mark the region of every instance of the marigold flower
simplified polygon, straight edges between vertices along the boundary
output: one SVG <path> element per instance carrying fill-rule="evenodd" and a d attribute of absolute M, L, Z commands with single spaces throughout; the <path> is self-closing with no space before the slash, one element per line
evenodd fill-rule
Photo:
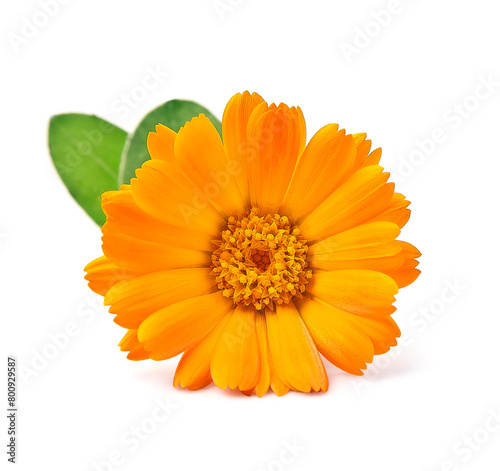
<path fill-rule="evenodd" d="M 146 142 L 152 159 L 144 163 L 129 184 L 103 195 L 101 204 L 107 218 L 102 230 L 103 255 L 86 266 L 90 289 L 104 296 L 116 323 L 128 330 L 119 345 L 131 360 L 164 360 L 183 353 L 173 383 L 194 390 L 214 383 L 218 386 L 261 396 L 271 388 L 278 396 L 290 391 L 326 391 L 329 384 L 321 356 L 346 372 L 360 376 L 374 357 L 396 345 L 400 330 L 392 318 L 396 292 L 416 280 L 419 251 L 408 243 L 396 239 L 409 217 L 408 201 L 387 182 L 389 175 L 378 165 L 382 150 L 370 151 L 371 143 L 364 134 L 347 134 L 334 123 L 321 128 L 306 145 L 306 126 L 300 108 L 267 104 L 257 93 L 236 94 L 227 104 L 222 121 L 223 144 L 214 126 L 203 114 L 191 120 L 177 133 L 159 124 Z"/>

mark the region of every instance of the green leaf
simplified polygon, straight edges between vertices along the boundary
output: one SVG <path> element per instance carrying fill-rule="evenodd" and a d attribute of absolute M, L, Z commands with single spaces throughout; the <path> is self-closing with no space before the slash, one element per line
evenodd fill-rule
<path fill-rule="evenodd" d="M 120 184 L 129 183 L 130 179 L 135 177 L 135 170 L 143 165 L 143 163 L 150 158 L 147 148 L 147 137 L 150 132 L 154 131 L 157 124 L 162 124 L 177 132 L 188 121 L 202 113 L 213 123 L 220 135 L 222 126 L 220 121 L 210 112 L 205 108 L 195 102 L 184 100 L 171 100 L 158 107 L 145 116 L 136 129 L 128 138 L 121 159 L 119 174 L 119 179 Z"/>
<path fill-rule="evenodd" d="M 49 126 L 49 150 L 56 169 L 70 193 L 78 203 L 97 224 L 102 225 L 105 221 L 105 216 L 101 208 L 101 194 L 106 191 L 118 189 L 118 173 L 121 154 L 126 141 L 127 133 L 121 129 L 102 119 L 92 115 L 78 114 L 62 114 L 51 118 Z"/>

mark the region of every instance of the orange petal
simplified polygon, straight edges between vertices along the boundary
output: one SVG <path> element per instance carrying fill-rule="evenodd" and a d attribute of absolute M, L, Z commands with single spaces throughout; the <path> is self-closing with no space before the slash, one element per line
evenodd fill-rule
<path fill-rule="evenodd" d="M 380 161 L 382 153 L 382 152 L 381 148 L 377 148 L 372 152 L 363 160 L 362 167 L 373 165 L 378 165 Z"/>
<path fill-rule="evenodd" d="M 417 279 L 421 272 L 416 268 L 419 262 L 413 258 L 417 258 L 422 254 L 414 246 L 406 242 L 400 241 L 396 241 L 396 242 L 402 250 L 399 254 L 403 261 L 401 265 L 397 267 L 390 267 L 382 271 L 395 280 L 400 288 L 406 287 Z"/>
<path fill-rule="evenodd" d="M 379 258 L 370 258 L 347 260 L 324 260 L 316 260 L 310 265 L 323 270 L 329 271 L 346 270 L 364 270 L 377 271 L 388 274 L 389 271 L 394 271 L 402 267 L 405 262 L 405 259 L 397 253 L 396 255 L 391 255 Z M 394 244 L 394 250 L 397 251 L 397 240 Z"/>
<path fill-rule="evenodd" d="M 256 327 L 259 345 L 260 363 L 260 377 L 258 382 L 254 389 L 257 396 L 262 397 L 269 389 L 271 381 L 270 367 L 268 349 L 268 339 L 265 315 L 260 314 L 256 316 Z"/>
<path fill-rule="evenodd" d="M 136 170 L 137 178 L 131 179 L 131 189 L 133 198 L 137 205 L 146 213 L 168 224 L 208 234 L 213 238 L 219 234 L 221 228 L 225 222 L 203 194 L 176 166 L 161 160 L 151 160 L 145 162 L 140 169 Z"/>
<path fill-rule="evenodd" d="M 208 118 L 202 114 L 194 118 L 180 129 L 175 144 L 175 156 L 181 168 L 191 181 L 202 191 L 206 198 L 212 201 L 214 205 L 220 209 L 224 217 L 233 216 L 244 212 L 246 205 L 239 189 L 235 175 L 241 173 L 242 169 L 237 162 L 230 165 L 219 135 L 216 129 Z"/>
<path fill-rule="evenodd" d="M 102 194 L 102 207 L 107 217 L 107 227 L 110 233 L 120 232 L 129 236 L 140 239 L 161 244 L 207 251 L 211 251 L 213 247 L 208 234 L 184 227 L 167 223 L 146 213 L 135 203 L 131 191 L 112 191 Z"/>
<path fill-rule="evenodd" d="M 356 156 L 355 163 L 353 167 L 353 172 L 370 165 L 378 165 L 381 157 L 381 148 L 376 149 L 370 153 L 371 144 L 371 140 L 366 140 L 366 134 L 362 133 L 363 134 L 355 134 L 356 148 Z"/>
<path fill-rule="evenodd" d="M 367 135 L 366 133 L 356 133 L 352 135 L 356 146 L 357 148 L 365 142 Z"/>
<path fill-rule="evenodd" d="M 175 162 L 174 145 L 177 134 L 171 129 L 159 123 L 155 128 L 155 132 L 151 132 L 148 134 L 147 145 L 150 156 L 154 159 L 160 159 L 174 164 Z"/>
<path fill-rule="evenodd" d="M 247 172 L 247 158 L 252 152 L 251 148 L 247 139 L 247 131 L 248 121 L 252 112 L 257 105 L 264 102 L 263 98 L 255 92 L 251 94 L 246 91 L 242 94 L 237 94 L 232 97 L 228 103 L 225 109 L 222 120 L 222 132 L 224 145 L 230 164 L 242 170 L 235 175 L 239 187 L 246 204 L 249 205 L 250 201 Z"/>
<path fill-rule="evenodd" d="M 407 258 L 417 258 L 421 256 L 422 255 L 421 253 L 416 247 L 409 243 L 404 241 L 397 241 L 398 244 L 400 244 L 402 251 L 401 253 Z"/>
<path fill-rule="evenodd" d="M 238 389 L 242 391 L 246 391 L 256 386 L 260 378 L 260 366 L 259 345 L 256 328 L 255 314 L 253 307 L 238 306 L 234 311 L 219 337 L 212 356 L 210 369 L 214 383 L 221 388 Z"/>
<path fill-rule="evenodd" d="M 321 259 L 322 254 L 333 260 L 347 260 L 378 257 L 392 255 L 401 251 L 400 246 L 396 249 L 391 248 L 391 244 L 400 233 L 400 229 L 396 224 L 389 222 L 375 222 L 358 226 L 325 239 L 309 247 L 308 257 L 312 261 L 316 259 Z"/>
<path fill-rule="evenodd" d="M 270 385 L 273 392 L 278 396 L 283 396 L 289 392 L 290 388 L 283 383 L 277 374 L 272 360 L 270 348 L 268 343 L 268 352 L 270 368 Z"/>
<path fill-rule="evenodd" d="M 225 316 L 204 338 L 184 353 L 177 367 L 174 378 L 174 386 L 186 387 L 191 390 L 195 390 L 203 388 L 212 383 L 212 378 L 210 372 L 210 364 L 214 348 L 222 330 L 231 316 Z"/>
<path fill-rule="evenodd" d="M 149 354 L 138 341 L 136 329 L 129 329 L 119 344 L 121 351 L 128 351 L 127 359 L 134 361 L 144 360 L 149 358 Z"/>
<path fill-rule="evenodd" d="M 117 283 L 124 280 L 131 280 L 142 273 L 121 268 L 109 261 L 106 256 L 101 256 L 86 265 L 84 269 L 87 273 L 85 277 L 91 290 L 98 294 L 105 296 L 109 289 Z"/>
<path fill-rule="evenodd" d="M 151 242 L 131 237 L 115 231 L 109 228 L 108 223 L 103 226 L 102 248 L 103 252 L 109 260 L 116 264 L 129 270 L 142 272 L 161 271 L 174 268 L 209 266 L 211 262 L 210 253 L 192 249 L 188 249 Z"/>
<path fill-rule="evenodd" d="M 382 168 L 378 166 L 368 166 L 357 171 L 351 177 L 312 212 L 300 225 L 300 229 L 307 240 L 311 243 L 349 229 L 366 222 L 380 213 L 387 208 L 394 192 L 394 183 L 385 183 L 390 175 L 382 172 Z"/>
<path fill-rule="evenodd" d="M 371 140 L 366 140 L 366 133 L 358 133 L 353 135 L 355 141 L 356 147 L 356 154 L 354 163 L 353 167 L 353 171 L 359 170 L 362 166 L 363 161 L 367 158 L 371 147 Z"/>
<path fill-rule="evenodd" d="M 387 271 L 387 274 L 393 278 L 396 282 L 400 288 L 406 287 L 412 283 L 417 279 L 421 272 L 420 270 L 416 268 L 418 266 L 419 262 L 415 260 L 406 260 L 402 266 L 398 269 L 393 271 Z"/>
<path fill-rule="evenodd" d="M 351 260 L 344 256 L 347 252 L 334 252 L 314 254 L 308 252 L 308 262 L 310 267 L 329 271 L 340 270 L 368 270 L 381 272 L 389 276 L 395 280 L 399 288 L 407 286 L 417 279 L 421 271 L 417 269 L 418 263 L 414 258 L 419 256 L 419 252 L 408 252 L 404 250 L 404 242 L 398 240 L 382 246 L 367 247 L 358 251 L 357 255 L 362 255 L 366 258 L 359 258 L 353 251 Z"/>
<path fill-rule="evenodd" d="M 261 373 L 259 381 L 255 388 L 247 391 L 243 391 L 244 394 L 251 395 L 255 392 L 258 397 L 261 397 L 266 394 L 270 387 L 277 396 L 283 396 L 290 390 L 279 378 L 276 373 L 272 362 L 271 353 L 269 347 L 269 343 L 267 330 L 266 319 L 265 315 L 259 314 L 256 318 L 256 323 L 259 346 Z"/>
<path fill-rule="evenodd" d="M 328 379 L 323 364 L 316 347 L 303 321 L 293 303 L 278 305 L 275 313 L 266 309 L 266 320 L 268 332 L 270 350 L 274 369 L 281 381 L 288 387 L 302 392 L 321 391 L 328 390 Z"/>
<path fill-rule="evenodd" d="M 351 374 L 360 375 L 364 374 L 361 370 L 366 369 L 366 365 L 373 360 L 374 352 L 373 344 L 368 336 L 355 320 L 361 316 L 355 316 L 322 302 L 305 297 L 301 300 L 296 300 L 295 304 L 311 335 L 319 351 L 326 359 L 339 368 Z"/>
<path fill-rule="evenodd" d="M 408 221 L 411 213 L 411 211 L 407 208 L 410 203 L 402 194 L 398 193 L 394 193 L 388 206 L 381 212 L 375 216 L 370 220 L 371 222 L 378 221 L 387 221 L 396 223 L 401 229 Z"/>
<path fill-rule="evenodd" d="M 204 337 L 226 315 L 235 307 L 232 302 L 222 296 L 221 291 L 188 299 L 168 306 L 156 312 L 143 321 L 138 330 L 138 339 L 150 353 L 150 357 L 155 360 L 162 360 L 173 357 L 192 347 Z"/>
<path fill-rule="evenodd" d="M 293 221 L 297 221 L 312 211 L 335 190 L 351 171 L 355 160 L 356 149 L 353 137 L 345 134 L 344 130 L 338 130 L 338 125 L 332 124 L 321 128 L 313 137 L 306 147 L 299 160 L 286 194 L 280 213 L 285 214 Z"/>
<path fill-rule="evenodd" d="M 356 316 L 356 323 L 368 336 L 372 342 L 374 348 L 374 352 L 376 355 L 386 353 L 393 346 L 397 346 L 397 338 L 401 335 L 401 331 L 395 321 L 389 316 L 374 318 Z"/>
<path fill-rule="evenodd" d="M 183 300 L 209 293 L 216 290 L 215 283 L 215 277 L 211 276 L 211 268 L 181 268 L 171 270 L 146 274 L 129 281 L 125 281 L 117 284 L 110 289 L 105 297 L 104 304 L 110 306 L 109 312 L 117 315 L 114 320 L 120 326 L 130 328 L 138 328 L 144 319 L 160 309 Z"/>
<path fill-rule="evenodd" d="M 247 161 L 249 188 L 252 206 L 256 206 L 261 210 L 261 214 L 275 214 L 281 206 L 298 158 L 303 151 L 305 140 L 305 122 L 300 108 L 290 108 L 283 104 L 268 107 L 264 102 L 255 108 L 249 120 L 247 137 L 253 148 L 253 153 L 248 157 Z"/>
<path fill-rule="evenodd" d="M 367 316 L 379 316 L 388 315 L 396 310 L 392 304 L 395 300 L 394 296 L 398 291 L 398 286 L 392 278 L 382 273 L 368 270 L 340 270 L 336 271 L 318 271 L 314 273 L 312 278 L 306 286 L 308 292 L 335 307 L 355 314 Z"/>
<path fill-rule="evenodd" d="M 325 270 L 365 269 L 379 271 L 398 268 L 404 263 L 404 258 L 400 256 L 402 250 L 400 245 L 394 240 L 399 234 L 400 230 L 396 224 L 388 222 L 376 222 L 362 225 L 335 235 L 310 246 L 308 253 L 308 263 L 310 267 Z"/>

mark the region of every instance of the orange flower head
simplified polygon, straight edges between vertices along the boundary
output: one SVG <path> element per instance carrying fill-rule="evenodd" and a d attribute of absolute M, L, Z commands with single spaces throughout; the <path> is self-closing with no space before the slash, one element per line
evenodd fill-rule
<path fill-rule="evenodd" d="M 253 207 L 249 214 L 241 218 L 229 217 L 227 228 L 221 232 L 221 240 L 217 242 L 212 257 L 213 274 L 216 276 L 217 286 L 225 297 L 232 299 L 235 305 L 254 306 L 257 311 L 265 307 L 274 310 L 275 304 L 287 304 L 296 296 L 300 297 L 312 275 L 311 270 L 307 270 L 307 243 L 300 234 L 300 229 L 292 227 L 287 217 L 279 214 L 260 216 L 258 208 Z"/>
<path fill-rule="evenodd" d="M 267 104 L 257 93 L 235 94 L 226 107 L 222 122 L 223 142 L 212 123 L 203 115 L 194 118 L 176 133 L 160 124 L 149 135 L 147 144 L 151 159 L 143 164 L 129 184 L 103 195 L 101 204 L 106 216 L 102 240 L 103 255 L 85 267 L 90 288 L 103 296 L 116 323 L 128 330 L 119 345 L 131 360 L 163 360 L 183 353 L 173 383 L 194 390 L 212 384 L 261 397 L 271 388 L 278 396 L 290 391 L 327 391 L 328 380 L 321 356 L 350 374 L 361 375 L 376 354 L 383 354 L 396 345 L 400 332 L 392 317 L 396 292 L 418 278 L 418 250 L 409 243 L 396 240 L 410 216 L 409 203 L 388 181 L 389 176 L 379 165 L 381 149 L 370 152 L 371 144 L 364 134 L 347 134 L 334 123 L 321 128 L 306 145 L 306 125 L 300 108 Z"/>

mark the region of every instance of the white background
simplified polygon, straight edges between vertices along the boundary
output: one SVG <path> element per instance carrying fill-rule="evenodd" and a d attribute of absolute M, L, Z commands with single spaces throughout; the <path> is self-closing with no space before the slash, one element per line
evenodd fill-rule
<path fill-rule="evenodd" d="M 1 16 L 2 64 L 0 95 L 2 121 L 1 244 L 2 362 L 9 353 L 34 374 L 19 381 L 19 444 L 17 469 L 83 470 L 298 470 L 321 469 L 350 471 L 366 469 L 390 471 L 499 470 L 500 426 L 493 421 L 500 415 L 499 340 L 499 123 L 500 87 L 498 1 L 401 0 L 397 9 L 390 0 L 360 1 L 222 0 L 230 8 L 219 15 L 212 0 L 68 1 L 30 38 L 15 47 L 25 23 L 43 11 L 37 0 L 4 3 Z M 331 386 L 327 394 L 248 397 L 211 387 L 195 393 L 171 387 L 177 358 L 162 362 L 129 362 L 116 346 L 123 333 L 83 281 L 83 265 L 100 254 L 100 231 L 71 198 L 51 165 L 46 143 L 49 116 L 65 112 L 94 113 L 130 131 L 149 110 L 171 98 L 190 98 L 203 104 L 220 117 L 230 96 L 246 89 L 259 92 L 267 101 L 302 106 L 310 137 L 320 126 L 335 121 L 350 132 L 367 132 L 376 147 L 383 147 L 382 165 L 398 179 L 397 188 L 412 201 L 413 216 L 401 235 L 422 250 L 420 279 L 398 294 L 395 318 L 405 333 L 403 345 L 375 361 L 362 380 L 327 365 Z M 169 72 L 131 108 L 117 112 L 116 100 L 140 86 L 150 67 Z M 418 154 L 417 142 L 432 138 L 434 128 L 441 128 L 447 140 L 429 147 L 428 155 Z M 78 331 L 55 355 L 52 339 L 74 323 Z M 169 416 L 163 423 L 152 422 L 159 401 L 171 401 Z M 389 25 L 376 26 L 373 14 L 392 7 Z M 130 440 L 134 426 L 147 429 L 139 444 Z M 342 51 L 355 40 L 359 48 L 349 56 Z M 478 87 L 482 81 L 495 80 L 490 92 Z M 120 456 L 118 465 L 109 465 L 110 456 Z"/>

